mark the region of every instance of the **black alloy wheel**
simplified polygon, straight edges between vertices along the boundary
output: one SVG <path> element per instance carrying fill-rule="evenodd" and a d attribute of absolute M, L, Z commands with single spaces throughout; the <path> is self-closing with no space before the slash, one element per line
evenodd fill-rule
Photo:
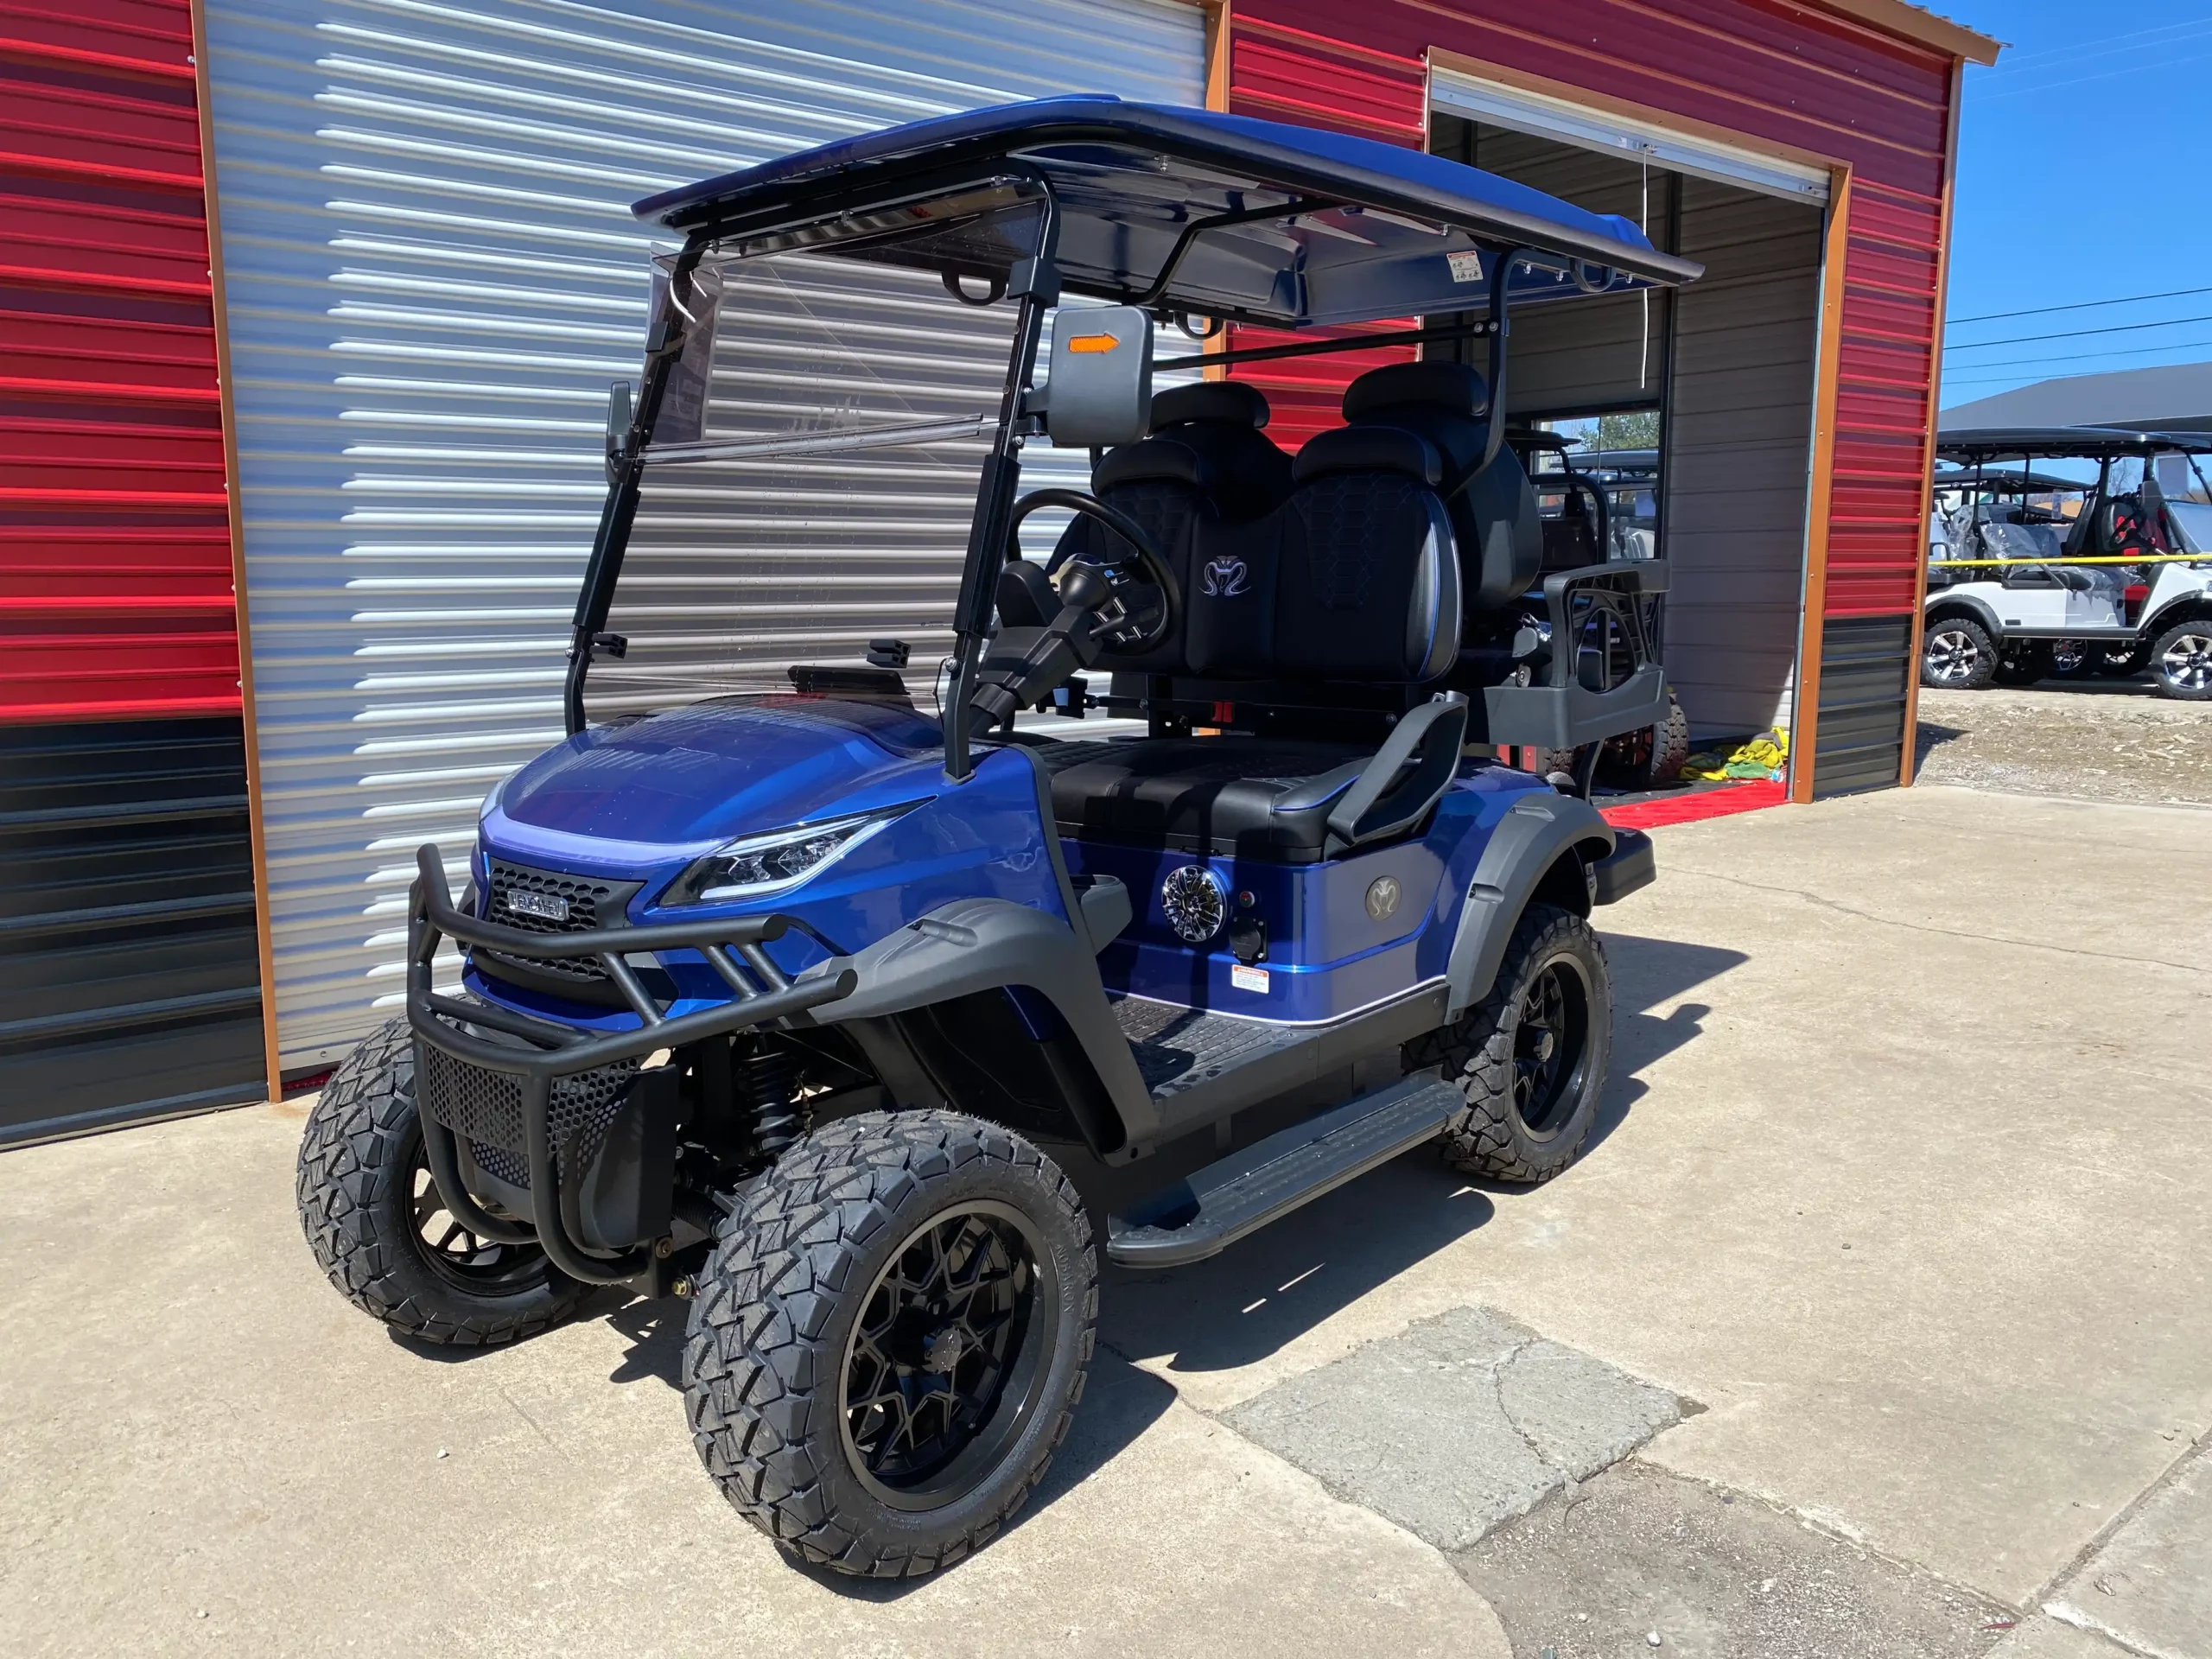
<path fill-rule="evenodd" d="M 417 1126 L 411 1137 L 413 1238 L 421 1263 L 439 1279 L 461 1291 L 496 1297 L 528 1290 L 543 1282 L 549 1267 L 543 1249 L 535 1244 L 519 1244 L 485 1239 L 474 1233 L 448 1208 L 431 1173 L 422 1133 Z"/>
<path fill-rule="evenodd" d="M 1571 956 L 1560 955 L 1547 963 L 1527 987 L 1514 1019 L 1513 1111 L 1531 1139 L 1546 1141 L 1558 1133 L 1583 1087 L 1582 1072 L 1590 1061 L 1590 986 L 1582 965 Z"/>
<path fill-rule="evenodd" d="M 915 1577 L 957 1561 L 995 1535 L 1041 1479 L 1080 1400 L 1095 1341 L 1097 1266 L 1084 1204 L 1064 1173 L 1033 1145 L 1004 1127 L 940 1109 L 860 1113 L 810 1131 L 744 1189 L 721 1227 L 691 1302 L 683 1368 L 687 1408 L 700 1457 L 730 1502 L 787 1554 L 842 1573 L 873 1577 Z"/>
<path fill-rule="evenodd" d="M 861 1483 L 882 1502 L 899 1509 L 932 1510 L 963 1497 L 1001 1465 L 1007 1446 L 1029 1420 L 1045 1377 L 1044 1337 L 1052 1328 L 1060 1287 L 1029 1222 L 1010 1205 L 980 1199 L 935 1217 L 915 1230 L 872 1286 L 846 1351 L 839 1406 L 845 1451 Z"/>
<path fill-rule="evenodd" d="M 1405 1045 L 1402 1058 L 1408 1072 L 1435 1069 L 1441 1079 L 1459 1088 L 1467 1105 L 1446 1127 L 1439 1147 L 1446 1164 L 1470 1175 L 1519 1185 L 1540 1185 L 1568 1167 L 1580 1154 L 1595 1126 L 1610 1060 L 1612 1007 L 1610 973 L 1602 946 L 1584 917 L 1540 902 L 1529 906 L 1515 929 L 1491 992 L 1454 1022 Z"/>
<path fill-rule="evenodd" d="M 362 1311 L 406 1337 L 448 1346 L 496 1346 L 532 1336 L 573 1313 L 594 1291 L 555 1269 L 537 1244 L 507 1245 L 478 1237 L 452 1216 L 430 1175 L 416 1100 L 412 1033 L 402 1018 L 371 1034 L 347 1056 L 321 1092 L 304 1128 L 296 1167 L 296 1196 L 302 1226 L 313 1255 L 335 1288 Z"/>

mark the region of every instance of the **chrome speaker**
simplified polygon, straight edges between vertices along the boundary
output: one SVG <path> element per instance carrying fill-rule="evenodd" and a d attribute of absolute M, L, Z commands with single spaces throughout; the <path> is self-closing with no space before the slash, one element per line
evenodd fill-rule
<path fill-rule="evenodd" d="M 1162 909 L 1173 931 L 1185 943 L 1198 945 L 1214 938 L 1221 930 L 1227 912 L 1227 894 L 1224 884 L 1210 868 L 1198 863 L 1174 868 L 1164 880 L 1160 892 Z"/>

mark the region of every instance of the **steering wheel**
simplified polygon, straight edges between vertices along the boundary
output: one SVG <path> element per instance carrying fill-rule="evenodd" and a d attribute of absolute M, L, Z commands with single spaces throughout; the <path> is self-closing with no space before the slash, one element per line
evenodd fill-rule
<path fill-rule="evenodd" d="M 1135 551 L 1135 563 L 1142 566 L 1144 581 L 1158 589 L 1161 601 L 1157 616 L 1147 626 L 1129 616 L 1128 591 L 1140 584 L 1128 575 L 1111 583 L 1108 598 L 1121 613 L 1118 619 L 1103 606 L 1097 607 L 1103 626 L 1101 638 L 1121 652 L 1139 652 L 1152 650 L 1173 636 L 1179 621 L 1182 599 L 1173 571 L 1142 526 L 1126 514 L 1084 492 L 1057 487 L 1037 490 L 1021 499 L 1014 510 L 1009 527 L 1009 547 L 1018 550 L 1020 525 L 1034 512 L 1056 507 L 1097 520 Z M 1056 550 L 1044 568 L 1046 577 L 1054 577 L 1074 558 L 1074 543 Z M 1133 562 L 1125 557 L 1107 562 L 1103 567 L 1087 560 L 1081 562 L 1092 569 L 1122 570 Z"/>

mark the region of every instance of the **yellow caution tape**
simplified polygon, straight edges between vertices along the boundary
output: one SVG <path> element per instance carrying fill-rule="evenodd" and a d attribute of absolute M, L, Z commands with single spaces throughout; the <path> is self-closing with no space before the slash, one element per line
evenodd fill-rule
<path fill-rule="evenodd" d="M 2128 565 L 2172 563 L 2212 563 L 2212 553 L 2199 552 L 2164 555 L 2076 556 L 1961 560 L 1932 560 L 1930 563 L 1950 567 L 1984 567 L 2024 565 Z"/>

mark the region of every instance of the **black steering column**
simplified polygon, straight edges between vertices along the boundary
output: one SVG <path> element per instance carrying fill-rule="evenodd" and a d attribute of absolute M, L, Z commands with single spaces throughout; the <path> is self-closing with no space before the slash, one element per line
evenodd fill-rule
<path fill-rule="evenodd" d="M 1020 709 L 1040 702 L 1069 677 L 1094 663 L 1104 649 L 1136 652 L 1152 649 L 1176 634 L 1183 602 L 1174 572 L 1141 524 L 1087 493 L 1058 487 L 1034 491 L 1016 505 L 1009 527 L 1009 566 L 1019 560 L 1019 527 L 1034 512 L 1054 508 L 1070 511 L 1103 524 L 1128 550 L 1081 557 L 1073 541 L 1058 550 L 1044 569 L 1045 581 L 1024 585 L 1048 616 L 1039 623 L 1009 621 L 1001 605 L 1001 626 L 986 646 L 966 714 L 969 733 L 978 735 L 1007 723 Z"/>

